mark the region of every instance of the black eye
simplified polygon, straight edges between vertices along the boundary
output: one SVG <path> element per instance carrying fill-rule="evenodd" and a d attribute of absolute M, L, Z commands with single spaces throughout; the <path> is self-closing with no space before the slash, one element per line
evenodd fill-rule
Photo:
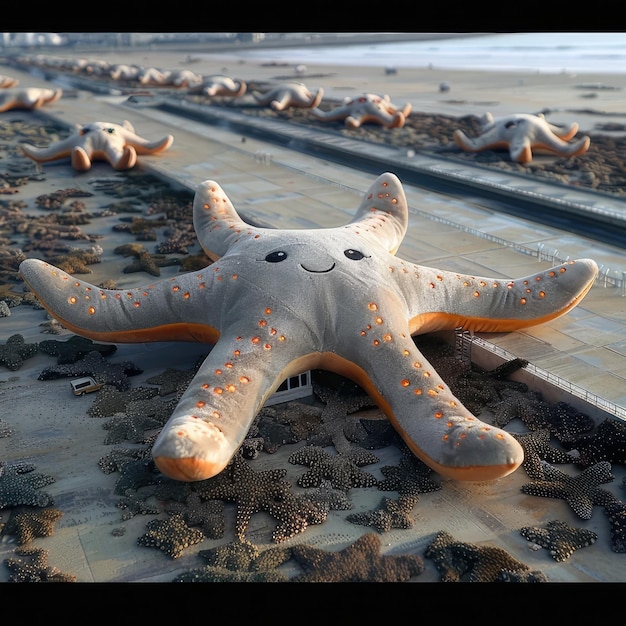
<path fill-rule="evenodd" d="M 364 258 L 365 256 L 364 254 L 357 250 L 352 249 L 348 249 L 344 251 L 344 255 L 348 258 L 352 260 L 360 260 Z"/>
<path fill-rule="evenodd" d="M 288 255 L 283 251 L 276 251 L 268 254 L 265 258 L 266 261 L 272 263 L 277 263 L 282 261 L 286 259 Z"/>
<path fill-rule="evenodd" d="M 111 127 L 105 129 L 109 134 L 113 134 L 115 131 L 115 129 Z"/>

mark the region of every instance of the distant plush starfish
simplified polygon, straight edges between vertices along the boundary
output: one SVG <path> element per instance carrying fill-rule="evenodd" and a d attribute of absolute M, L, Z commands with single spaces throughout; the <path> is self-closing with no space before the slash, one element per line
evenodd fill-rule
<path fill-rule="evenodd" d="M 317 107 L 323 98 L 324 90 L 320 88 L 314 93 L 302 83 L 296 82 L 287 82 L 276 85 L 262 94 L 255 94 L 254 96 L 258 104 L 265 105 L 269 105 L 276 111 L 281 111 L 291 107 L 302 108 L 312 108 Z"/>
<path fill-rule="evenodd" d="M 219 96 L 238 97 L 243 96 L 247 89 L 247 85 L 245 81 L 238 81 L 228 76 L 222 75 L 211 75 L 202 77 L 202 81 L 200 85 L 195 85 L 190 88 L 190 93 L 199 93 L 211 97 Z"/>
<path fill-rule="evenodd" d="M 36 162 L 41 163 L 69 158 L 73 167 L 78 171 L 87 171 L 91 168 L 93 160 L 105 160 L 116 170 L 125 170 L 133 168 L 136 164 L 138 155 L 153 155 L 168 149 L 173 141 L 173 135 L 168 135 L 156 141 L 147 140 L 136 133 L 132 124 L 125 120 L 120 124 L 109 122 L 94 122 L 77 127 L 76 132 L 65 139 L 53 143 L 46 147 L 38 147 L 25 143 L 20 144 L 23 153 Z"/>
<path fill-rule="evenodd" d="M 596 532 L 583 528 L 575 528 L 562 521 L 552 520 L 543 528 L 539 527 L 524 527 L 520 529 L 520 534 L 526 539 L 539 545 L 544 548 L 548 549 L 550 554 L 556 562 L 561 562 L 569 558 L 576 550 L 592 545 L 599 538 Z"/>
<path fill-rule="evenodd" d="M 599 487 L 599 485 L 613 481 L 614 477 L 611 471 L 611 464 L 605 460 L 587 468 L 576 476 L 572 476 L 560 470 L 546 462 L 542 460 L 544 479 L 522 485 L 521 492 L 530 495 L 564 499 L 575 513 L 582 519 L 591 519 L 594 505 L 604 506 L 616 500 L 612 493 Z"/>
<path fill-rule="evenodd" d="M 461 480 L 491 480 L 510 474 L 523 462 L 523 449 L 509 433 L 481 421 L 462 405 L 417 347 L 411 336 L 459 327 L 480 332 L 507 332 L 556 319 L 577 305 L 593 285 L 599 269 L 591 259 L 572 261 L 516 279 L 479 277 L 415 264 L 394 257 L 408 228 L 408 204 L 401 183 L 394 174 L 384 173 L 371 185 L 352 221 L 343 227 L 284 230 L 252 226 L 243 221 L 220 186 L 212 180 L 199 185 L 194 202 L 194 225 L 204 251 L 214 262 L 205 268 L 130 289 L 104 289 L 75 278 L 42 260 L 28 259 L 20 264 L 20 273 L 43 306 L 70 331 L 101 342 L 198 341 L 214 344 L 155 443 L 152 451 L 159 470 L 173 478 L 190 481 L 203 480 L 221 473 L 242 444 L 260 408 L 285 379 L 309 369 L 324 369 L 351 378 L 377 403 L 416 456 L 445 477 Z"/>
<path fill-rule="evenodd" d="M 8 89 L 0 91 L 0 113 L 10 110 L 19 109 L 31 110 L 40 108 L 45 105 L 53 103 L 60 99 L 62 95 L 62 89 L 32 88 L 20 89 Z"/>
<path fill-rule="evenodd" d="M 503 148 L 508 149 L 512 160 L 524 164 L 529 163 L 533 157 L 533 151 L 546 152 L 560 156 L 569 157 L 576 156 L 584 153 L 588 150 L 590 143 L 590 137 L 584 136 L 575 142 L 567 143 L 577 134 L 579 126 L 576 122 L 567 127 L 560 127 L 547 121 L 543 114 L 534 115 L 528 114 L 516 114 L 496 119 L 488 112 L 482 117 L 482 132 L 477 138 L 469 138 L 462 130 L 457 129 L 453 136 L 456 144 L 465 151 L 476 152 L 491 149 L 497 150 Z"/>
<path fill-rule="evenodd" d="M 388 128 L 402 128 L 413 107 L 409 102 L 401 110 L 391 102 L 390 96 L 386 94 L 382 96 L 371 93 L 365 93 L 355 98 L 346 97 L 343 104 L 329 111 L 323 111 L 318 108 L 312 109 L 312 114 L 320 120 L 329 121 L 343 120 L 346 127 L 351 128 L 357 128 L 366 123 L 375 123 Z"/>
<path fill-rule="evenodd" d="M 424 562 L 419 555 L 380 555 L 382 542 L 376 533 L 369 533 L 362 536 L 349 546 L 339 551 L 327 551 L 304 544 L 295 545 L 292 549 L 292 556 L 305 572 L 290 580 L 294 582 L 406 582 L 424 572 Z"/>

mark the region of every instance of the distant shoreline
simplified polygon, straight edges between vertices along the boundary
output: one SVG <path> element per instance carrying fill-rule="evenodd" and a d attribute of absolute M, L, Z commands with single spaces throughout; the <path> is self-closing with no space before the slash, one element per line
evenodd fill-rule
<path fill-rule="evenodd" d="M 61 55 L 67 52 L 80 53 L 117 52 L 130 51 L 137 52 L 148 51 L 181 52 L 191 54 L 218 52 L 226 53 L 234 51 L 254 49 L 295 48 L 325 46 L 341 46 L 407 42 L 408 41 L 424 41 L 486 36 L 494 33 L 467 33 L 463 32 L 449 33 L 362 33 L 302 33 L 302 37 L 288 34 L 282 38 L 273 33 L 259 41 L 199 41 L 189 40 L 163 41 L 148 43 L 136 43 L 132 45 L 121 44 L 113 47 L 110 45 L 85 43 L 69 46 L 39 46 L 28 48 L 16 48 L 4 49 L 3 53 L 8 56 L 26 53 L 48 53 Z"/>

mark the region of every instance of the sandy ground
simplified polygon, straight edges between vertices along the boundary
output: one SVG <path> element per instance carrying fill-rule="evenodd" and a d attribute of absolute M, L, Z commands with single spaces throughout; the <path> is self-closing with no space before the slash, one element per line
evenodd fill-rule
<path fill-rule="evenodd" d="M 0 367 L 0 419 L 11 428 L 10 435 L 0 439 L 0 459 L 7 464 L 25 462 L 34 464 L 37 472 L 54 477 L 53 483 L 40 489 L 54 498 L 54 507 L 64 512 L 51 537 L 39 537 L 31 544 L 48 550 L 51 565 L 83 582 L 167 582 L 180 573 L 203 564 L 197 552 L 233 540 L 233 507 L 227 506 L 227 532 L 221 540 L 208 540 L 187 550 L 178 560 L 169 559 L 162 551 L 137 546 L 137 538 L 146 532 L 146 522 L 156 516 L 138 514 L 124 521 L 114 489 L 119 475 L 102 473 L 97 462 L 112 450 L 104 441 L 103 420 L 87 415 L 94 397 L 73 398 L 67 379 L 38 381 L 39 372 L 55 362 L 53 358 L 40 353 L 15 372 Z M 461 484 L 444 481 L 442 490 L 420 496 L 414 530 L 393 530 L 380 536 L 385 550 L 391 553 L 422 552 L 438 530 L 444 527 L 461 541 L 487 543 L 503 547 L 533 568 L 543 571 L 553 582 L 625 582 L 624 557 L 609 550 L 606 517 L 598 510 L 591 521 L 581 523 L 563 501 L 524 496 L 519 489 L 529 478 L 521 472 L 493 483 Z M 494 115 L 546 108 L 570 109 L 581 104 L 579 84 L 609 84 L 622 90 L 626 85 L 626 76 L 507 75 L 431 70 L 402 70 L 388 77 L 382 69 L 308 66 L 304 80 L 290 66 L 254 65 L 227 58 L 194 54 L 191 64 L 184 54 L 155 52 L 132 61 L 169 69 L 187 66 L 201 74 L 224 73 L 246 80 L 275 80 L 281 77 L 303 80 L 312 88 L 323 84 L 328 96 L 341 97 L 363 91 L 390 93 L 394 102 L 411 101 L 415 110 L 454 114 L 492 111 Z M 546 522 L 551 516 L 601 533 L 592 560 L 580 549 L 563 565 L 556 564 L 544 551 L 530 551 L 526 541 L 510 529 Z M 207 349 L 199 344 L 134 344 L 118 346 L 113 362 L 131 361 L 144 372 L 132 378 L 132 387 L 144 386 L 147 379 L 169 368 L 188 370 Z M 369 529 L 345 522 L 346 511 L 333 511 L 326 523 L 311 528 L 288 544 L 306 541 L 323 548 L 340 549 Z M 21 305 L 0 321 L 2 339 L 19 332 L 27 343 L 70 337 L 66 330 L 59 335 L 41 335 L 49 319 L 44 311 Z M 47 183 L 29 186 L 30 200 L 41 193 L 70 186 L 76 178 L 68 164 L 47 168 Z M 284 446 L 279 453 L 255 458 L 255 470 L 286 467 L 293 482 L 304 471 L 285 462 L 292 446 Z M 246 538 L 262 547 L 269 547 L 273 521 L 267 514 L 255 514 Z M 373 488 L 353 490 L 354 512 L 375 508 L 383 496 L 396 496 Z M 598 91 L 593 108 L 620 113 L 624 102 L 618 91 Z M 4 535 L 0 544 L 0 581 L 7 581 L 11 573 L 2 562 L 15 556 L 16 538 Z M 98 275 L 110 277 L 117 267 L 118 286 L 137 284 L 138 277 L 119 274 L 121 261 L 110 256 L 107 264 L 98 267 Z M 376 451 L 381 461 L 365 469 L 381 477 L 380 468 L 399 462 L 399 449 L 391 446 Z M 94 227 L 108 233 L 102 244 L 109 250 L 129 239 L 111 233 L 106 219 Z M 439 575 L 428 561 L 427 569 L 415 582 L 435 582 Z M 622 469 L 618 468 L 615 481 L 605 487 L 621 499 Z M 90 177 L 111 177 L 110 167 L 97 163 Z M 112 62 L 131 62 L 126 54 L 98 55 Z M 110 199 L 97 195 L 88 201 L 94 207 Z M 11 511 L 0 509 L 0 524 L 6 524 Z M 451 85 L 450 91 L 442 95 L 438 87 L 444 81 Z M 175 268 L 162 268 L 162 277 L 178 273 Z"/>

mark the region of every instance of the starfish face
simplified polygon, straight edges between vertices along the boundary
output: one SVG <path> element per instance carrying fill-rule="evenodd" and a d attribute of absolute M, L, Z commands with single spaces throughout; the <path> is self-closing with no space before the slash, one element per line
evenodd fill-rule
<path fill-rule="evenodd" d="M 91 168 L 93 160 L 101 160 L 108 161 L 115 170 L 124 170 L 131 169 L 137 163 L 137 155 L 151 155 L 159 153 L 170 147 L 173 142 L 173 135 L 168 135 L 156 141 L 149 141 L 137 135 L 131 123 L 125 120 L 121 125 L 109 122 L 93 122 L 77 128 L 76 133 L 65 139 L 43 148 L 24 143 L 20 145 L 23 153 L 28 157 L 37 162 L 47 162 L 62 159 L 69 157 L 74 168 L 79 171 L 86 171 Z"/>
<path fill-rule="evenodd" d="M 63 90 L 59 89 L 54 90 L 43 88 L 27 88 L 25 89 L 10 89 L 0 92 L 0 112 L 16 109 L 32 110 L 40 108 L 45 105 L 55 102 L 61 98 Z"/>
<path fill-rule="evenodd" d="M 340 228 L 283 230 L 251 226 L 242 220 L 221 187 L 214 180 L 199 184 L 194 201 L 194 225 L 203 249 L 214 263 L 203 269 L 128 290 L 105 290 L 78 279 L 41 260 L 27 259 L 20 266 L 20 274 L 47 310 L 72 332 L 102 342 L 197 341 L 215 344 L 191 382 L 152 448 L 155 461 L 162 473 L 180 480 L 203 480 L 221 472 L 240 447 L 259 410 L 284 379 L 310 369 L 325 369 L 345 376 L 360 385 L 381 408 L 415 455 L 440 474 L 459 480 L 491 480 L 511 473 L 523 462 L 521 445 L 505 431 L 481 422 L 465 408 L 417 348 L 411 335 L 460 327 L 483 332 L 508 332 L 554 319 L 574 307 L 592 286 L 599 268 L 592 259 L 574 261 L 516 280 L 475 277 L 414 264 L 394 256 L 408 228 L 408 207 L 402 184 L 394 174 L 384 173 L 372 184 L 351 222 Z"/>
<path fill-rule="evenodd" d="M 386 94 L 382 96 L 370 93 L 366 93 L 356 98 L 346 98 L 343 105 L 327 112 L 315 108 L 312 112 L 318 119 L 329 121 L 344 120 L 345 127 L 352 128 L 357 128 L 366 123 L 376 123 L 388 128 L 402 128 L 413 107 L 408 102 L 402 110 L 392 104 L 390 97 Z"/>
<path fill-rule="evenodd" d="M 590 137 L 584 136 L 575 142 L 567 143 L 577 134 L 579 126 L 576 122 L 567 127 L 560 127 L 548 122 L 543 115 L 519 114 L 494 119 L 491 113 L 486 113 L 482 118 L 482 133 L 477 138 L 469 138 L 462 130 L 457 129 L 453 136 L 456 144 L 462 149 L 469 152 L 475 152 L 490 150 L 508 149 L 512 160 L 521 164 L 529 163 L 533 157 L 533 152 L 542 152 L 564 157 L 571 157 L 583 154 L 588 150 L 590 143 Z"/>
<path fill-rule="evenodd" d="M 323 88 L 319 88 L 317 92 L 313 93 L 303 83 L 293 82 L 288 82 L 277 85 L 261 95 L 254 95 L 258 104 L 265 105 L 269 105 L 276 111 L 281 111 L 290 107 L 305 108 L 316 108 L 322 100 L 324 92 Z"/>

